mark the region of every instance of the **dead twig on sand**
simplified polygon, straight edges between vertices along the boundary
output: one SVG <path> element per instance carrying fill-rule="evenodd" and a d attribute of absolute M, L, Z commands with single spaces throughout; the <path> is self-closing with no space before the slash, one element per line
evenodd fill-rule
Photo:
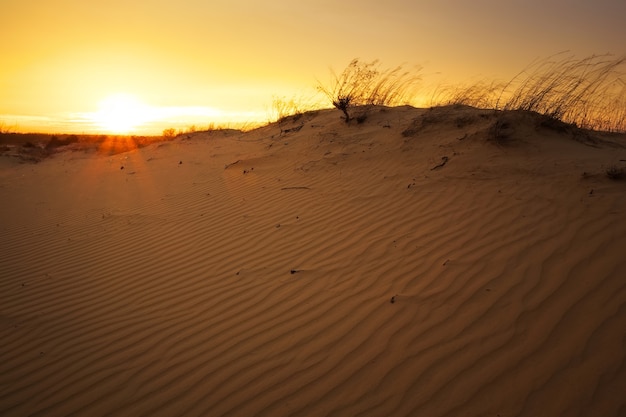
<path fill-rule="evenodd" d="M 438 169 L 444 166 L 449 161 L 449 157 L 445 156 L 444 156 L 440 159 L 442 159 L 442 162 L 439 164 L 431 168 L 431 171 L 434 170 Z"/>
<path fill-rule="evenodd" d="M 238 160 L 234 162 L 229 164 L 226 164 L 224 169 L 228 169 L 228 168 L 241 162 L 241 160 Z"/>

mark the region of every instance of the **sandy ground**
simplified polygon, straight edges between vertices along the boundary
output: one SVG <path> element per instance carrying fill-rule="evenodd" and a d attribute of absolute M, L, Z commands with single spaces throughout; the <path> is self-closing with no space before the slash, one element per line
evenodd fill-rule
<path fill-rule="evenodd" d="M 0 158 L 0 416 L 626 416 L 626 182 L 607 178 L 607 168 L 626 168 L 626 137 L 586 134 L 559 126 L 543 126 L 539 117 L 458 107 L 430 109 L 369 108 L 367 121 L 345 125 L 337 111 L 316 112 L 249 132 L 202 132 L 119 154 L 65 150 L 36 164 L 21 164 L 14 158 Z"/>

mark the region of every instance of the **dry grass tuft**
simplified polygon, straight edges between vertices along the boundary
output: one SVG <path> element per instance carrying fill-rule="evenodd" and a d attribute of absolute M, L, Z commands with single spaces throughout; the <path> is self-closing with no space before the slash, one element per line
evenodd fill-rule
<path fill-rule="evenodd" d="M 289 119 L 297 118 L 303 115 L 307 110 L 311 110 L 314 106 L 301 97 L 299 98 L 294 97 L 288 98 L 285 97 L 273 96 L 271 107 L 268 113 L 268 119 L 270 123 L 275 122 L 281 123 Z"/>
<path fill-rule="evenodd" d="M 506 84 L 494 82 L 488 83 L 479 81 L 472 84 L 464 85 L 450 85 L 437 87 L 432 94 L 430 100 L 430 106 L 437 106 L 461 105 L 484 109 L 490 109 L 494 108 L 499 94 Z"/>

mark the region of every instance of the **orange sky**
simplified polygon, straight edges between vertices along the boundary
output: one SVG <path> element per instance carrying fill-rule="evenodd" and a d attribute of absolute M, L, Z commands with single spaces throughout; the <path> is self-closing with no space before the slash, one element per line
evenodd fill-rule
<path fill-rule="evenodd" d="M 134 96 L 146 107 L 171 110 L 162 113 L 167 120 L 145 122 L 136 132 L 159 133 L 167 123 L 184 125 L 264 121 L 274 96 L 313 96 L 316 79 L 327 79 L 329 67 L 340 70 L 353 58 L 367 60 L 380 59 L 385 66 L 421 66 L 425 83 L 510 77 L 535 59 L 566 50 L 580 57 L 594 53 L 626 55 L 626 0 L 477 0 L 473 1 L 451 0 L 319 0 L 315 1 L 197 0 L 112 0 L 97 2 L 81 0 L 2 0 L 0 27 L 0 124 L 17 131 L 58 130 L 84 132 L 97 128 L 84 121 L 87 116 L 99 110 L 100 102 L 116 92 Z"/>

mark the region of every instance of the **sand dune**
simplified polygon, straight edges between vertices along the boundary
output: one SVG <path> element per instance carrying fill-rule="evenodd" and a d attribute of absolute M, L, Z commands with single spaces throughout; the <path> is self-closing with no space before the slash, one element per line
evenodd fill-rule
<path fill-rule="evenodd" d="M 626 137 L 583 133 L 561 126 L 546 126 L 538 116 L 455 107 L 431 109 L 372 108 L 365 123 L 346 126 L 335 110 L 310 113 L 249 132 L 207 132 L 114 155 L 66 151 L 36 164 L 19 164 L 8 158 L 0 160 L 0 414 L 8 416 L 175 416 L 626 416 L 626 255 L 626 182 L 611 180 L 605 174 L 608 167 L 626 167 Z"/>

